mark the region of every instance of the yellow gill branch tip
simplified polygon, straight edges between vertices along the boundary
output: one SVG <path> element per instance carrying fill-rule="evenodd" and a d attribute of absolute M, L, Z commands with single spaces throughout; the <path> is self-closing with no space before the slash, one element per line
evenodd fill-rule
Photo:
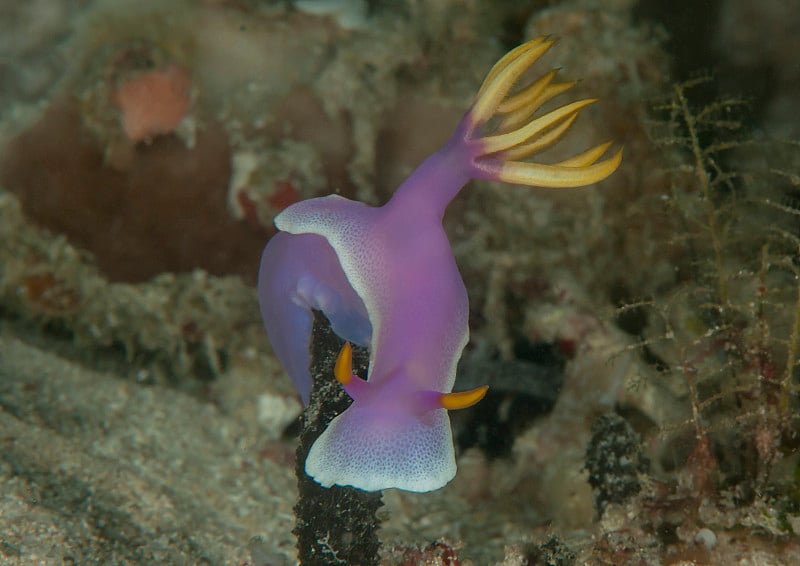
<path fill-rule="evenodd" d="M 524 106 L 506 115 L 501 121 L 498 127 L 498 132 L 507 132 L 522 125 L 547 102 L 574 87 L 578 81 L 571 82 L 564 82 L 548 85 L 536 98 L 529 101 L 527 106 Z"/>
<path fill-rule="evenodd" d="M 525 158 L 541 152 L 547 149 L 564 137 L 569 129 L 578 117 L 577 111 L 563 120 L 563 122 L 548 129 L 531 141 L 526 142 L 504 151 L 503 156 L 505 160 L 516 160 Z"/>
<path fill-rule="evenodd" d="M 555 188 L 576 188 L 596 183 L 608 177 L 618 168 L 622 160 L 622 149 L 619 149 L 614 155 L 602 161 L 585 166 L 548 165 L 515 161 L 504 162 L 496 175 L 499 180 L 514 184 Z"/>
<path fill-rule="evenodd" d="M 494 80 L 498 74 L 523 53 L 546 40 L 546 37 L 540 36 L 518 46 L 507 53 L 499 60 L 495 64 L 490 70 L 483 82 L 480 88 L 477 96 L 480 97 Z"/>
<path fill-rule="evenodd" d="M 507 114 L 518 110 L 533 103 L 548 87 L 560 69 L 553 69 L 517 93 L 512 95 L 499 103 L 496 113 Z"/>
<path fill-rule="evenodd" d="M 543 151 L 554 145 L 567 133 L 580 111 L 597 100 L 593 98 L 580 100 L 562 105 L 538 117 L 534 117 L 546 103 L 575 86 L 578 81 L 554 82 L 558 69 L 551 70 L 513 94 L 508 94 L 520 78 L 555 42 L 547 37 L 539 37 L 521 45 L 507 54 L 491 69 L 479 91 L 469 115 L 474 127 L 484 126 L 494 115 L 499 117 L 490 134 L 475 140 L 480 143 L 481 153 L 491 165 L 493 173 L 499 180 L 517 184 L 559 188 L 578 187 L 595 183 L 606 178 L 621 165 L 622 149 L 600 162 L 611 142 L 601 144 L 563 161 L 549 165 L 519 161 Z"/>
<path fill-rule="evenodd" d="M 494 115 L 498 107 L 519 78 L 523 73 L 553 45 L 554 41 L 543 38 L 537 38 L 511 51 L 494 66 L 485 80 L 479 91 L 472 109 L 472 119 L 477 123 L 483 123 Z"/>
<path fill-rule="evenodd" d="M 552 127 L 561 121 L 569 118 L 571 114 L 576 114 L 585 107 L 597 101 L 597 99 L 584 99 L 557 108 L 540 117 L 530 121 L 524 126 L 515 130 L 505 133 L 486 137 L 481 139 L 482 148 L 487 155 L 508 149 L 525 142 Z"/>
<path fill-rule="evenodd" d="M 593 164 L 605 154 L 605 153 L 612 144 L 613 142 L 609 141 L 598 145 L 570 158 L 554 164 L 559 166 L 583 168 Z"/>

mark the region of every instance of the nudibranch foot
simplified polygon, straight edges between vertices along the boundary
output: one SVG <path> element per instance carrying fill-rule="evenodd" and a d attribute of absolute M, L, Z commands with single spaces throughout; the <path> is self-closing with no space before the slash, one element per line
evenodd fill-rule
<path fill-rule="evenodd" d="M 537 38 L 526 43 L 507 54 L 490 71 L 460 129 L 478 148 L 473 160 L 476 176 L 522 185 L 558 188 L 582 187 L 605 179 L 619 167 L 622 159 L 622 148 L 600 161 L 611 143 L 603 143 L 573 157 L 550 165 L 520 161 L 548 149 L 565 135 L 581 111 L 598 99 L 583 99 L 561 106 L 538 117 L 533 117 L 545 103 L 573 87 L 575 82 L 553 83 L 558 70 L 551 71 L 513 95 L 509 93 L 524 72 L 552 46 L 555 41 L 545 38 Z M 474 137 L 474 133 L 496 116 L 499 122 L 489 135 Z"/>
<path fill-rule="evenodd" d="M 361 407 L 355 402 L 346 411 L 334 418 L 312 446 L 305 463 L 305 472 L 322 486 L 341 485 L 352 486 L 367 491 L 395 488 L 409 491 L 422 492 L 438 489 L 450 481 L 455 475 L 456 467 L 450 423 L 445 409 L 430 411 L 421 417 L 400 411 L 384 411 Z"/>

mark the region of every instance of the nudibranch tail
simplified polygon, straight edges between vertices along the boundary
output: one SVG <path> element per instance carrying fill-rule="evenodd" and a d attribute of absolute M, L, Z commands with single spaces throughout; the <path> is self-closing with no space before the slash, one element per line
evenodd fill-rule
<path fill-rule="evenodd" d="M 545 38 L 537 38 L 522 45 L 504 56 L 488 74 L 466 118 L 468 137 L 496 116 L 499 122 L 493 132 L 473 140 L 478 146 L 478 155 L 473 158 L 477 176 L 522 185 L 558 188 L 579 187 L 598 182 L 606 178 L 618 168 L 622 159 L 622 148 L 610 156 L 601 160 L 611 143 L 600 144 L 574 157 L 552 164 L 543 164 L 520 161 L 545 150 L 559 141 L 567 132 L 581 111 L 598 99 L 585 99 L 566 104 L 537 117 L 533 117 L 545 103 L 574 87 L 575 82 L 553 82 L 558 71 L 552 70 L 515 94 L 508 94 L 524 72 L 552 46 L 555 41 Z"/>
<path fill-rule="evenodd" d="M 446 410 L 430 411 L 423 416 L 397 411 L 378 411 L 362 408 L 356 402 L 345 411 L 333 419 L 311 448 L 305 463 L 305 472 L 322 486 L 349 485 L 367 491 L 373 491 L 394 488 L 417 492 L 425 492 L 440 488 L 455 476 L 456 466 L 450 422 Z"/>

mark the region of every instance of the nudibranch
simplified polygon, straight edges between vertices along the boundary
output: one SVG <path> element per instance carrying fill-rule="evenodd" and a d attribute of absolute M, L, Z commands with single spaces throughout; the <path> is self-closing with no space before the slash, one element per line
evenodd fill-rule
<path fill-rule="evenodd" d="M 456 467 L 448 410 L 466 407 L 479 402 L 488 387 L 453 394 L 457 363 L 468 340 L 468 297 L 441 222 L 447 206 L 470 179 L 478 178 L 539 187 L 579 187 L 599 182 L 615 172 L 622 160 L 621 149 L 601 160 L 611 145 L 610 141 L 552 165 L 523 161 L 555 144 L 568 130 L 581 110 L 596 99 L 579 100 L 541 114 L 542 105 L 571 88 L 575 82 L 555 82 L 555 70 L 510 94 L 523 73 L 552 46 L 553 40 L 538 37 L 507 53 L 490 71 L 471 106 L 446 144 L 424 161 L 383 206 L 375 207 L 334 195 L 302 201 L 287 208 L 274 219 L 279 232 L 271 238 L 263 253 L 259 273 L 258 294 L 263 322 L 275 353 L 307 404 L 311 387 L 309 344 L 314 308 L 325 314 L 334 332 L 347 342 L 337 360 L 334 375 L 354 402 L 332 421 L 309 450 L 304 470 L 322 486 L 346 485 L 370 491 L 392 488 L 420 492 L 438 489 L 454 478 Z M 366 381 L 352 374 L 350 342 L 370 349 L 369 369 Z M 490 119 L 497 123 L 486 133 Z"/>

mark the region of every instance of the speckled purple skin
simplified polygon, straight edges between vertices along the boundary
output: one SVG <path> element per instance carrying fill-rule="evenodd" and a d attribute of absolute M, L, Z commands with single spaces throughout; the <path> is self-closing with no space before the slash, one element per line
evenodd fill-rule
<path fill-rule="evenodd" d="M 346 389 L 355 403 L 334 421 L 313 447 L 306 464 L 307 472 L 323 485 L 344 484 L 371 490 L 395 487 L 416 491 L 434 490 L 449 481 L 456 471 L 448 418 L 432 394 L 452 391 L 457 362 L 468 339 L 468 298 L 441 222 L 446 206 L 471 177 L 488 176 L 488 171 L 474 164 L 479 148 L 469 137 L 472 128 L 467 115 L 448 143 L 430 157 L 399 187 L 389 202 L 377 208 L 334 195 L 300 202 L 284 210 L 274 221 L 281 232 L 271 239 L 263 254 L 259 278 L 259 298 L 265 327 L 276 354 L 307 403 L 310 389 L 309 345 L 313 308 L 323 311 L 340 337 L 371 349 L 368 382 L 355 379 Z"/>

